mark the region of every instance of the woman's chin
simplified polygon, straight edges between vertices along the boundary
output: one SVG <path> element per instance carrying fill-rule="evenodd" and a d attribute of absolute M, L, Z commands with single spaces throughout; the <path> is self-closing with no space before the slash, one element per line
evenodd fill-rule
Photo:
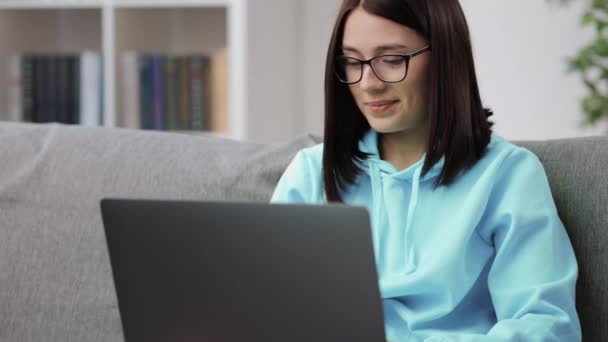
<path fill-rule="evenodd" d="M 372 128 L 379 133 L 392 133 L 404 130 L 403 124 L 397 122 L 392 118 L 388 117 L 382 118 L 372 117 L 368 117 L 367 120 L 371 128 Z"/>

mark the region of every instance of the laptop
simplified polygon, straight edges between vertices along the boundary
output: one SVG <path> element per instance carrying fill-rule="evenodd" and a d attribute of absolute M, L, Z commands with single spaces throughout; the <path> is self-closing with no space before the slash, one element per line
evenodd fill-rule
<path fill-rule="evenodd" d="M 195 341 L 224 342 L 258 341 L 263 342 L 362 342 L 385 341 L 383 314 L 374 259 L 369 216 L 366 208 L 341 205 L 312 205 L 109 199 L 100 202 L 125 342 L 156 341 L 186 342 Z"/>

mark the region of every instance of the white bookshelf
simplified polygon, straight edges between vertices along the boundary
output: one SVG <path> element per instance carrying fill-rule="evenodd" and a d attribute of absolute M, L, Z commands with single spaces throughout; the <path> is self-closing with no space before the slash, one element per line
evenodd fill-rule
<path fill-rule="evenodd" d="M 173 0 L 113 0 L 114 6 L 119 7 L 127 7 L 134 8 L 138 7 L 142 8 L 157 7 L 176 7 L 176 3 L 178 3 L 180 7 L 228 7 L 239 1 L 229 0 L 181 0 L 177 1 Z"/>
<path fill-rule="evenodd" d="M 100 8 L 105 0 L 0 0 L 0 9 L 42 9 L 65 8 Z"/>
<path fill-rule="evenodd" d="M 246 0 L 0 0 L 0 14 L 12 18 L 19 16 L 25 11 L 36 17 L 44 16 L 46 13 L 53 17 L 44 25 L 58 25 L 56 29 L 61 37 L 53 37 L 56 41 L 50 42 L 48 52 L 56 52 L 82 50 L 97 50 L 101 53 L 104 67 L 103 101 L 104 105 L 104 126 L 116 128 L 120 113 L 117 107 L 117 97 L 120 88 L 117 81 L 117 53 L 122 52 L 129 43 L 120 40 L 126 33 L 116 31 L 126 13 L 136 17 L 141 12 L 143 16 L 149 11 L 166 11 L 168 15 L 178 16 L 185 12 L 197 11 L 223 15 L 224 27 L 216 33 L 208 32 L 222 37 L 207 37 L 206 41 L 212 41 L 214 46 L 219 44 L 228 49 L 228 90 L 227 95 L 228 129 L 225 133 L 228 137 L 240 140 L 248 139 L 247 86 L 248 82 L 247 49 L 247 13 Z M 27 50 L 45 49 L 32 36 L 40 36 L 48 28 L 44 26 L 36 28 L 37 22 L 23 22 L 23 37 L 16 42 L 4 37 L 0 44 L 0 52 L 21 52 Z M 96 32 L 86 34 L 79 32 L 81 26 L 73 24 L 85 15 L 91 17 L 86 26 L 96 26 L 89 21 L 97 21 L 99 26 Z M 205 46 L 195 46 L 190 49 L 182 47 L 176 50 L 171 47 L 164 47 L 169 53 L 190 50 L 197 52 L 205 51 Z M 44 43 L 47 38 L 39 38 Z M 173 20 L 179 25 L 179 20 Z"/>

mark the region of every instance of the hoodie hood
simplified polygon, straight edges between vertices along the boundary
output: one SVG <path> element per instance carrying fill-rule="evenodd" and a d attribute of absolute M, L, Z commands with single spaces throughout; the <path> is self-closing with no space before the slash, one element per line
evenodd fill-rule
<path fill-rule="evenodd" d="M 371 177 L 375 177 L 388 176 L 403 180 L 413 180 L 418 170 L 421 172 L 426 156 L 425 152 L 419 161 L 402 171 L 397 170 L 393 165 L 386 161 L 380 159 L 378 144 L 378 134 L 375 130 L 371 129 L 365 133 L 363 137 L 359 142 L 359 149 L 363 152 L 369 154 L 368 158 L 362 162 L 356 163 L 360 168 Z M 435 179 L 440 174 L 444 164 L 444 159 L 443 157 L 418 181 L 422 182 Z M 379 173 L 379 175 L 374 174 L 374 167 L 371 165 L 376 165 Z"/>
<path fill-rule="evenodd" d="M 378 133 L 374 130 L 370 128 L 359 142 L 359 148 L 361 151 L 369 154 L 368 158 L 362 162 L 357 163 L 360 168 L 370 177 L 372 193 L 372 216 L 376 220 L 372 223 L 377 227 L 388 226 L 388 218 L 385 208 L 384 179 L 389 178 L 403 184 L 411 187 L 411 195 L 407 211 L 406 223 L 404 229 L 404 250 L 407 254 L 407 272 L 413 272 L 416 268 L 416 254 L 414 248 L 408 245 L 409 238 L 407 238 L 408 234 L 411 230 L 415 213 L 417 207 L 419 194 L 420 184 L 427 181 L 433 180 L 440 174 L 444 164 L 444 159 L 443 157 L 422 177 L 422 171 L 424 164 L 426 153 L 422 156 L 420 160 L 402 171 L 397 170 L 392 164 L 380 158 L 378 146 Z M 377 261 L 383 257 L 379 255 L 379 248 L 375 248 Z M 375 236 L 375 240 L 379 243 L 384 238 L 381 236 Z"/>

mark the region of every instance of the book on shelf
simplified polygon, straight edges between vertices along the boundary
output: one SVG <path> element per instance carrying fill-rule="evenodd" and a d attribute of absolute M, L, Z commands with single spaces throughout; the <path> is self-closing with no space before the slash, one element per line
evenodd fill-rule
<path fill-rule="evenodd" d="M 87 126 L 95 126 L 101 124 L 102 110 L 102 60 L 99 54 L 92 52 L 84 52 L 80 58 L 80 81 L 83 86 L 79 87 L 80 103 L 80 124 Z"/>
<path fill-rule="evenodd" d="M 0 109 L 0 120 L 6 121 L 10 120 L 9 115 L 8 94 L 9 90 L 10 68 L 8 62 L 8 56 L 0 55 L 0 103 L 2 106 Z"/>
<path fill-rule="evenodd" d="M 191 100 L 189 94 L 189 79 L 187 76 L 189 73 L 189 65 L 188 61 L 186 57 L 179 57 L 179 70 L 178 75 L 179 93 L 179 107 L 178 111 L 179 119 L 179 125 L 178 129 L 189 129 L 189 111 Z"/>
<path fill-rule="evenodd" d="M 153 83 L 152 71 L 153 65 L 152 56 L 143 53 L 139 58 L 138 68 L 139 72 L 139 83 L 140 91 L 139 104 L 140 102 L 139 111 L 140 109 L 139 116 L 140 128 L 145 129 L 153 129 L 152 115 L 153 111 L 152 101 L 153 93 L 152 81 Z"/>
<path fill-rule="evenodd" d="M 120 59 L 122 64 L 121 81 L 122 90 L 118 122 L 126 127 L 161 130 L 191 130 L 195 131 L 212 130 L 223 126 L 226 119 L 216 117 L 226 115 L 226 104 L 214 105 L 214 101 L 227 101 L 227 87 L 214 85 L 213 74 L 220 82 L 228 76 L 219 74 L 226 73 L 227 61 L 221 62 L 227 55 L 224 50 L 211 55 L 197 54 L 161 54 L 129 51 L 124 53 Z M 216 107 L 223 111 L 215 113 L 211 110 Z"/>
<path fill-rule="evenodd" d="M 0 58 L 0 68 L 3 72 L 0 102 L 1 113 L 0 119 L 6 120 L 35 122 L 39 123 L 50 122 L 96 126 L 101 124 L 102 95 L 101 90 L 101 56 L 96 52 L 86 51 L 81 53 L 67 54 L 55 54 L 29 53 L 5 55 Z"/>
<path fill-rule="evenodd" d="M 15 121 L 19 121 L 21 118 L 22 107 L 21 100 L 22 84 L 21 77 L 20 56 L 16 54 L 11 54 L 7 55 L 0 55 L 0 90 L 0 102 L 1 106 L 0 111 L 0 120 Z"/>
<path fill-rule="evenodd" d="M 190 111 L 191 111 L 190 118 L 190 126 L 192 130 L 201 130 L 204 128 L 203 121 L 204 116 L 209 114 L 205 113 L 204 107 L 206 104 L 204 100 L 204 92 L 208 91 L 204 85 L 204 76 L 205 78 L 208 68 L 207 59 L 199 56 L 194 56 L 189 59 L 190 67 L 190 96 L 191 100 Z"/>
<path fill-rule="evenodd" d="M 120 83 L 122 98 L 122 106 L 123 110 L 117 118 L 117 125 L 128 128 L 141 128 L 140 117 L 139 119 L 140 107 L 140 103 L 139 68 L 138 53 L 129 50 L 122 55 L 122 65 L 123 69 L 121 74 L 122 78 L 122 82 Z"/>
<path fill-rule="evenodd" d="M 228 133 L 228 49 L 222 49 L 211 55 L 210 77 L 211 97 L 209 100 L 210 106 L 210 113 L 208 125 L 211 131 L 222 133 Z"/>
<path fill-rule="evenodd" d="M 164 54 L 129 51 L 120 56 L 117 89 L 119 99 L 117 109 L 116 124 L 121 127 L 163 130 L 188 130 L 199 131 L 208 130 L 225 134 L 228 124 L 227 50 L 223 49 L 211 54 Z M 99 126 L 103 124 L 104 103 L 103 98 L 103 62 L 100 53 L 91 51 L 69 54 L 54 54 L 32 53 L 0 55 L 0 120 L 26 121 L 39 123 L 52 122 L 90 126 Z"/>
<path fill-rule="evenodd" d="M 159 130 L 166 129 L 167 116 L 164 110 L 164 105 L 166 101 L 164 89 L 165 84 L 164 63 L 165 59 L 164 56 L 156 55 L 151 55 L 152 60 L 151 64 L 152 70 L 152 91 L 151 95 L 152 105 L 152 112 L 153 116 L 152 120 L 152 128 Z"/>
<path fill-rule="evenodd" d="M 178 79 L 179 75 L 179 59 L 175 56 L 168 56 L 165 63 L 165 77 L 166 81 L 165 92 L 165 96 L 166 100 L 164 104 L 164 109 L 163 109 L 167 116 L 167 129 L 173 130 L 179 129 L 179 87 L 178 89 L 179 81 Z"/>
<path fill-rule="evenodd" d="M 18 98 L 14 100 L 21 102 L 22 105 L 20 109 L 21 112 L 17 118 L 18 121 L 26 121 L 30 122 L 33 121 L 33 110 L 34 112 L 33 94 L 34 90 L 33 85 L 34 84 L 33 77 L 33 56 L 25 56 L 20 59 L 19 66 L 21 73 L 21 86 L 19 90 Z"/>

